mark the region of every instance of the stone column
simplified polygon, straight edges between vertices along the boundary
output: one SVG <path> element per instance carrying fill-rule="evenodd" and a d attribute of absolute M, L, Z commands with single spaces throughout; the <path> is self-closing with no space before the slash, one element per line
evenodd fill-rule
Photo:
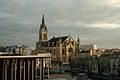
<path fill-rule="evenodd" d="M 34 80 L 34 60 L 32 60 L 32 80 Z"/>
<path fill-rule="evenodd" d="M 7 65 L 5 63 L 5 77 L 4 75 L 5 78 L 3 79 L 7 80 Z"/>
<path fill-rule="evenodd" d="M 48 80 L 49 80 L 49 59 L 47 59 L 48 61 L 47 60 L 47 64 L 48 72 L 47 70 Z"/>
<path fill-rule="evenodd" d="M 17 64 L 16 59 L 13 59 L 11 65 L 11 73 L 10 77 L 11 75 L 11 80 L 16 80 L 16 75 L 17 73 L 16 69 L 17 71 L 17 66 L 16 68 Z"/>
<path fill-rule="evenodd" d="M 20 80 L 22 80 L 22 76 L 23 78 L 22 73 L 22 68 L 23 68 L 22 64 L 22 60 L 20 60 Z"/>
<path fill-rule="evenodd" d="M 11 80 L 13 80 L 13 62 L 12 60 L 11 67 Z"/>
<path fill-rule="evenodd" d="M 2 75 L 3 73 L 2 77 L 2 80 L 6 80 L 4 79 L 5 75 L 5 58 L 3 61 L 3 68 Z"/>
<path fill-rule="evenodd" d="M 17 70 L 16 72 L 17 66 L 16 68 L 17 64 L 17 60 L 15 58 L 14 65 L 14 80 L 16 80 L 16 76 Z"/>
<path fill-rule="evenodd" d="M 24 80 L 25 80 L 26 75 L 25 72 L 25 59 L 23 62 L 24 67 L 23 65 L 24 69 Z"/>
<path fill-rule="evenodd" d="M 30 80 L 30 60 L 28 58 L 28 80 Z"/>
<path fill-rule="evenodd" d="M 3 79 L 8 80 L 7 77 L 8 79 L 8 74 L 7 76 L 8 72 L 8 67 L 9 61 L 10 60 L 6 59 L 5 64 L 5 78 Z"/>
<path fill-rule="evenodd" d="M 44 80 L 44 68 L 43 63 L 44 65 L 43 59 L 44 58 L 40 59 L 40 80 Z"/>

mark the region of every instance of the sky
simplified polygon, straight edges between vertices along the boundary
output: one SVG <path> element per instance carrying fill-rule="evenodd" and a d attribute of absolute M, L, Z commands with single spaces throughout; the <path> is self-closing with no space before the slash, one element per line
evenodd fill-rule
<path fill-rule="evenodd" d="M 76 41 L 78 37 L 80 38 L 81 45 L 88 44 L 95 44 L 100 48 L 111 48 L 115 47 L 119 48 L 120 46 L 120 0 L 0 0 L 0 45 L 4 46 L 9 45 L 23 45 L 23 44 L 31 47 L 35 47 L 35 42 L 38 41 L 39 29 L 41 23 L 41 19 L 43 14 L 45 15 L 45 23 L 48 29 L 48 39 L 49 39 L 54 36 L 65 36 L 70 34 Z"/>

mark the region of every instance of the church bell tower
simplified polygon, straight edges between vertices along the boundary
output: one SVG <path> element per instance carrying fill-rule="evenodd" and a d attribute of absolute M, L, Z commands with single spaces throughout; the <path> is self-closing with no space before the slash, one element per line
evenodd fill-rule
<path fill-rule="evenodd" d="M 42 23 L 39 30 L 39 42 L 43 41 L 47 41 L 47 36 L 48 32 L 44 21 L 44 15 L 43 13 L 42 19 Z"/>

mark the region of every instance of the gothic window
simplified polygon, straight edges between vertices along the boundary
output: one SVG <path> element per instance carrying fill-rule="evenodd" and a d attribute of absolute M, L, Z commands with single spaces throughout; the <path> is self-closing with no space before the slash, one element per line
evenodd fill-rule
<path fill-rule="evenodd" d="M 46 40 L 47 38 L 47 34 L 43 34 L 43 39 Z"/>
<path fill-rule="evenodd" d="M 72 45 L 74 45 L 74 42 L 72 40 Z"/>
<path fill-rule="evenodd" d="M 65 51 L 66 50 L 62 49 L 62 55 L 65 55 Z"/>
<path fill-rule="evenodd" d="M 65 40 L 64 47 L 66 47 L 66 42 Z"/>
<path fill-rule="evenodd" d="M 53 50 L 53 55 L 55 55 L 55 50 Z"/>

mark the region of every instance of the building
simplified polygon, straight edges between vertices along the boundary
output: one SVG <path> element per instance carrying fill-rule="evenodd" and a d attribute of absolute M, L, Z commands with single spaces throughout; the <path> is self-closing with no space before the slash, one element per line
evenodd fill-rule
<path fill-rule="evenodd" d="M 1 51 L 0 56 L 0 80 L 35 80 L 39 77 L 37 76 L 40 76 L 40 80 L 44 80 L 44 65 L 43 67 L 44 63 L 44 59 L 46 58 L 50 58 L 51 56 L 50 54 L 46 54 L 34 55 L 28 55 L 14 54 L 2 53 Z M 40 70 L 38 71 L 36 67 L 36 61 L 38 58 L 41 62 L 40 63 Z M 37 73 L 38 72 L 41 74 L 37 75 Z M 48 65 L 47 67 L 49 67 Z M 48 75 L 49 77 L 49 74 Z"/>
<path fill-rule="evenodd" d="M 77 41 L 74 40 L 71 35 L 58 37 L 52 37 L 52 38 L 48 40 L 48 32 L 47 28 L 45 24 L 44 18 L 44 14 L 42 18 L 42 23 L 39 30 L 39 40 L 40 41 L 36 42 L 36 47 L 37 51 L 39 49 L 43 49 L 51 53 L 52 57 L 51 58 L 52 61 L 56 61 L 69 62 L 69 61 L 71 58 L 74 59 L 75 53 L 77 50 L 79 53 L 80 49 L 80 42 L 79 37 Z"/>
<path fill-rule="evenodd" d="M 4 46 L 0 46 L 0 52 L 6 52 L 6 48 Z"/>
<path fill-rule="evenodd" d="M 42 54 L 43 55 L 51 54 L 46 51 L 41 49 L 42 50 L 36 50 L 32 51 L 31 55 L 32 54 L 33 55 L 37 55 L 38 56 Z M 51 58 L 44 58 L 43 61 L 43 67 L 46 68 L 47 66 L 51 67 Z M 41 63 L 40 59 L 36 59 L 36 64 L 37 68 L 40 68 L 40 61 Z"/>
<path fill-rule="evenodd" d="M 82 52 L 86 51 L 90 51 L 90 55 L 93 56 L 93 55 L 97 55 L 96 51 L 97 49 L 97 45 L 91 45 L 93 44 L 89 45 L 80 45 L 81 50 Z"/>
<path fill-rule="evenodd" d="M 15 53 L 16 54 L 23 54 L 27 55 L 25 54 L 30 55 L 32 50 L 32 49 L 24 45 L 20 46 L 14 45 L 10 45 L 12 46 L 4 46 L 6 47 L 0 46 L 0 52 L 3 52 L 11 54 Z"/>

